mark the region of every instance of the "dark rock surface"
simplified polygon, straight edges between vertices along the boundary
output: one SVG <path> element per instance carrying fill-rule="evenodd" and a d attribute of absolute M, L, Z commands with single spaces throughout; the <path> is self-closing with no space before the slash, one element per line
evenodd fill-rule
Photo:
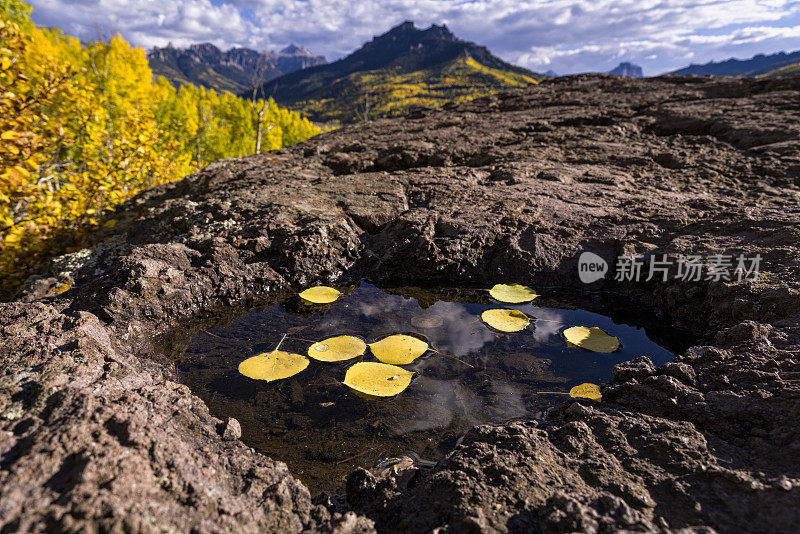
<path fill-rule="evenodd" d="M 186 180 L 149 191 L 118 211 L 116 228 L 102 230 L 95 248 L 57 259 L 49 272 L 28 284 L 15 302 L 0 305 L 0 521 L 4 531 L 351 532 L 414 532 L 534 532 L 690 529 L 744 532 L 787 532 L 800 524 L 800 106 L 800 77 L 779 80 L 666 78 L 637 80 L 606 76 L 574 76 L 552 80 L 527 90 L 322 135 L 302 145 L 260 156 L 218 162 Z M 243 310 L 277 289 L 360 278 L 486 283 L 511 279 L 539 287 L 580 286 L 576 269 L 578 253 L 588 249 L 608 259 L 631 253 L 707 254 L 732 252 L 763 256 L 759 280 L 646 283 L 600 281 L 595 289 L 623 296 L 635 307 L 656 310 L 666 322 L 694 330 L 701 342 L 659 369 L 643 358 L 618 367 L 600 402 L 568 402 L 549 413 L 548 420 L 474 428 L 438 466 L 406 485 L 360 470 L 349 477 L 347 499 L 315 499 L 283 466 L 251 450 L 237 439 L 236 421 L 220 421 L 176 379 L 173 366 L 163 354 L 180 351 L 187 338 L 173 335 L 168 348 L 152 342 L 171 328 L 203 328 L 216 309 L 233 306 Z M 68 292 L 46 295 L 64 279 L 73 283 Z"/>

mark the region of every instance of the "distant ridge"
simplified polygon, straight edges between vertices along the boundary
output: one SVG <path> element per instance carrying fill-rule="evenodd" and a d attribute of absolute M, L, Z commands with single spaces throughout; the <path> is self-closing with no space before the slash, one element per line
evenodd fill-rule
<path fill-rule="evenodd" d="M 282 75 L 313 66 L 325 64 L 327 60 L 322 56 L 315 55 L 301 46 L 291 45 L 278 52 L 259 52 L 245 48 L 234 48 L 225 52 L 209 42 L 190 46 L 186 48 L 177 48 L 170 45 L 163 48 L 156 47 L 147 54 L 150 66 L 155 75 L 166 77 L 174 86 L 190 83 L 217 90 L 239 93 L 249 90 L 255 81 L 257 85 Z"/>
<path fill-rule="evenodd" d="M 433 25 L 425 30 L 417 29 L 413 22 L 407 21 L 368 42 L 351 54 L 335 62 L 300 70 L 265 83 L 261 93 L 273 96 L 277 102 L 303 112 L 313 120 L 322 121 L 350 122 L 360 119 L 401 114 L 420 106 L 436 106 L 446 102 L 463 100 L 512 87 L 522 87 L 535 82 L 543 76 L 508 63 L 491 54 L 485 47 L 456 38 L 446 26 Z"/>
<path fill-rule="evenodd" d="M 780 68 L 800 62 L 800 50 L 789 53 L 781 52 L 769 55 L 759 54 L 749 59 L 737 59 L 733 58 L 719 62 L 710 62 L 702 65 L 694 64 L 672 72 L 671 74 L 682 75 L 692 75 L 738 76 L 753 77 L 767 74 Z"/>

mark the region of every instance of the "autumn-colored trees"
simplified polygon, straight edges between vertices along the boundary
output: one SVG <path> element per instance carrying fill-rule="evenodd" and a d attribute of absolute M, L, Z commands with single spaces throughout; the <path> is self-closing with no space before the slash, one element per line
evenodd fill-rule
<path fill-rule="evenodd" d="M 84 44 L 57 31 L 37 28 L 29 21 L 30 8 L 21 0 L 5 0 L 0 7 L 0 295 L 8 294 L 45 258 L 65 251 L 64 244 L 80 245 L 87 229 L 108 219 L 108 210 L 147 188 L 181 178 L 219 158 L 245 155 L 255 152 L 259 119 L 264 133 L 260 151 L 270 150 L 307 139 L 320 131 L 297 113 L 262 103 L 258 106 L 234 96 L 186 85 L 177 90 L 164 79 L 153 80 L 143 49 L 133 48 L 120 37 Z M 267 109 L 259 118 L 255 109 Z"/>
<path fill-rule="evenodd" d="M 167 131 L 181 133 L 176 139 L 181 143 L 181 153 L 189 154 L 193 168 L 200 168 L 213 161 L 221 158 L 255 153 L 259 140 L 258 130 L 259 112 L 262 132 L 259 152 L 264 152 L 306 140 L 320 131 L 315 125 L 295 112 L 280 108 L 272 101 L 258 101 L 255 106 L 250 102 L 228 93 L 218 93 L 213 90 L 186 84 L 175 91 L 163 77 L 155 83 L 164 93 L 156 112 L 157 121 Z"/>

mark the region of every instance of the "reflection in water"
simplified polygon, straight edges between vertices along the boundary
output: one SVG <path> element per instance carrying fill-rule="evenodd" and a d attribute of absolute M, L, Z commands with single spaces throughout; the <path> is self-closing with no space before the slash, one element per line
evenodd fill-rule
<path fill-rule="evenodd" d="M 539 342 L 544 342 L 556 336 L 560 330 L 564 329 L 565 314 L 557 310 L 549 310 L 544 308 L 540 308 L 535 313 L 536 320 L 535 323 L 535 329 L 533 333 L 534 339 Z M 529 313 L 525 310 L 521 310 L 527 313 Z"/>
<path fill-rule="evenodd" d="M 582 382 L 603 383 L 609 379 L 614 364 L 647 354 L 657 365 L 672 359 L 672 353 L 650 341 L 642 328 L 615 323 L 611 318 L 586 311 L 549 308 L 531 304 L 517 305 L 493 304 L 485 292 L 462 290 L 458 299 L 442 298 L 423 310 L 419 302 L 431 302 L 436 296 L 417 288 L 410 292 L 416 299 L 386 292 L 364 283 L 359 288 L 330 306 L 304 307 L 295 300 L 247 313 L 227 325 L 195 335 L 179 365 L 181 380 L 206 401 L 215 416 L 239 418 L 245 442 L 275 459 L 284 461 L 313 491 L 341 489 L 343 476 L 355 465 L 370 467 L 383 457 L 398 456 L 411 449 L 424 458 L 436 459 L 451 448 L 461 434 L 475 424 L 496 423 L 533 414 L 564 399 L 560 396 L 536 392 L 565 391 Z M 329 364 L 312 362 L 306 370 L 288 379 L 269 383 L 247 379 L 237 372 L 238 362 L 257 353 L 271 351 L 286 332 L 290 333 L 280 349 L 305 354 L 311 341 L 344 334 L 360 336 L 370 343 L 392 333 L 412 333 L 426 338 L 435 350 L 404 367 L 417 373 L 410 387 L 395 398 L 368 401 L 353 394 L 340 383 L 352 362 Z M 559 332 L 573 325 L 597 326 L 620 338 L 623 347 L 613 354 L 600 354 L 567 347 Z M 480 312 L 493 307 L 516 308 L 534 319 L 532 326 L 517 334 L 494 333 L 480 321 Z M 364 361 L 375 361 L 368 352 Z"/>
<path fill-rule="evenodd" d="M 442 327 L 436 328 L 422 329 L 424 334 L 430 338 L 434 347 L 440 350 L 457 355 L 466 355 L 479 352 L 484 346 L 495 340 L 495 334 L 481 323 L 478 315 L 474 315 L 461 303 L 438 301 L 428 309 L 428 313 L 434 314 L 442 317 L 443 321 Z"/>

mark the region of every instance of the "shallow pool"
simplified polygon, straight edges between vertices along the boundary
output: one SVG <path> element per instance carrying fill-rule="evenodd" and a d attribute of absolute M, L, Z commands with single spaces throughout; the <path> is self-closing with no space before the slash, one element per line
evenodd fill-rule
<path fill-rule="evenodd" d="M 179 379 L 205 400 L 215 417 L 236 417 L 241 423 L 244 442 L 272 458 L 286 462 L 294 474 L 307 484 L 312 492 L 341 490 L 345 476 L 355 466 L 372 467 L 381 459 L 412 451 L 425 459 L 436 460 L 452 448 L 461 434 L 476 424 L 503 422 L 512 419 L 533 417 L 564 399 L 572 386 L 587 382 L 601 384 L 610 379 L 613 365 L 646 354 L 657 366 L 672 359 L 673 353 L 650 340 L 644 328 L 619 323 L 606 316 L 579 309 L 547 307 L 547 296 L 536 299 L 533 304 L 512 305 L 492 302 L 486 291 L 471 289 L 378 288 L 365 282 L 331 305 L 305 305 L 295 295 L 257 311 L 247 312 L 226 325 L 195 334 L 178 365 Z M 410 386 L 396 397 L 371 400 L 353 394 L 341 381 L 352 362 L 329 364 L 312 361 L 303 372 L 281 381 L 267 382 L 248 379 L 237 372 L 238 364 L 248 357 L 273 350 L 286 333 L 279 349 L 305 355 L 312 341 L 345 334 L 361 337 L 368 343 L 396 333 L 409 333 L 427 340 L 434 350 L 404 367 L 417 372 Z M 622 347 L 609 355 L 567 346 L 561 333 L 565 328 L 578 325 L 596 326 L 619 338 Z M 479 320 L 482 311 L 495 307 L 519 309 L 534 320 L 530 326 L 519 333 L 503 333 L 492 330 Z M 367 350 L 364 361 L 377 361 Z"/>

